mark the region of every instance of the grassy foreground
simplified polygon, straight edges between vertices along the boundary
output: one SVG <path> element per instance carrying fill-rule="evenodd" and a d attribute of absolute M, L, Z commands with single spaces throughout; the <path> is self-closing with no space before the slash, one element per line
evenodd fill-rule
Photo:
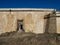
<path fill-rule="evenodd" d="M 57 38 L 57 35 L 56 34 L 34 34 L 34 33 L 25 33 L 25 32 L 11 32 L 9 33 L 8 32 L 1 35 L 0 35 L 0 45 L 60 45 L 60 40 L 59 39 L 60 39 L 60 37 Z M 59 39 L 58 39 L 59 38 Z"/>

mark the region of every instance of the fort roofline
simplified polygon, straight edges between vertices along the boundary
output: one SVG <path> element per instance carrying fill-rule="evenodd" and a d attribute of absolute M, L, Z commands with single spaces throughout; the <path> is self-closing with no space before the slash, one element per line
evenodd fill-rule
<path fill-rule="evenodd" d="M 9 11 L 13 12 L 24 11 L 34 11 L 39 12 L 37 11 L 42 12 L 50 12 L 55 10 L 57 9 L 53 9 L 45 8 L 0 8 L 0 12 L 9 12 Z"/>

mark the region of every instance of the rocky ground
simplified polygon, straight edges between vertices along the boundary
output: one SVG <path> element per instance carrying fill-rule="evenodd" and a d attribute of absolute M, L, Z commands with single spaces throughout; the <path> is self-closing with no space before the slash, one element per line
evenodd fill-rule
<path fill-rule="evenodd" d="M 31 33 L 19 32 L 9 32 L 11 33 L 5 32 L 7 33 L 2 33 L 4 34 L 0 35 L 0 45 L 60 45 L 60 35 L 58 34 L 59 35 L 55 34 L 36 34 L 29 32 Z"/>

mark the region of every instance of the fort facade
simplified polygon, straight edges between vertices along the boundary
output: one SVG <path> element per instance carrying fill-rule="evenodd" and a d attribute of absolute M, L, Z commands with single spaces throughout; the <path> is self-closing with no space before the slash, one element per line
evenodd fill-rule
<path fill-rule="evenodd" d="M 26 32 L 32 32 L 37 34 L 40 33 L 60 33 L 60 12 L 58 11 L 55 10 L 57 9 L 51 9 L 37 8 L 0 8 L 0 35 L 2 33 L 14 31 L 19 31 L 19 32 L 23 31 Z"/>

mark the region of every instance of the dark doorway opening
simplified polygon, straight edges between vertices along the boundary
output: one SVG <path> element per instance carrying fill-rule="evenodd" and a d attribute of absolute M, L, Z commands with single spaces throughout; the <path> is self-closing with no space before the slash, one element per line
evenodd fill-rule
<path fill-rule="evenodd" d="M 17 20 L 17 31 L 24 31 L 23 26 L 23 20 Z"/>

